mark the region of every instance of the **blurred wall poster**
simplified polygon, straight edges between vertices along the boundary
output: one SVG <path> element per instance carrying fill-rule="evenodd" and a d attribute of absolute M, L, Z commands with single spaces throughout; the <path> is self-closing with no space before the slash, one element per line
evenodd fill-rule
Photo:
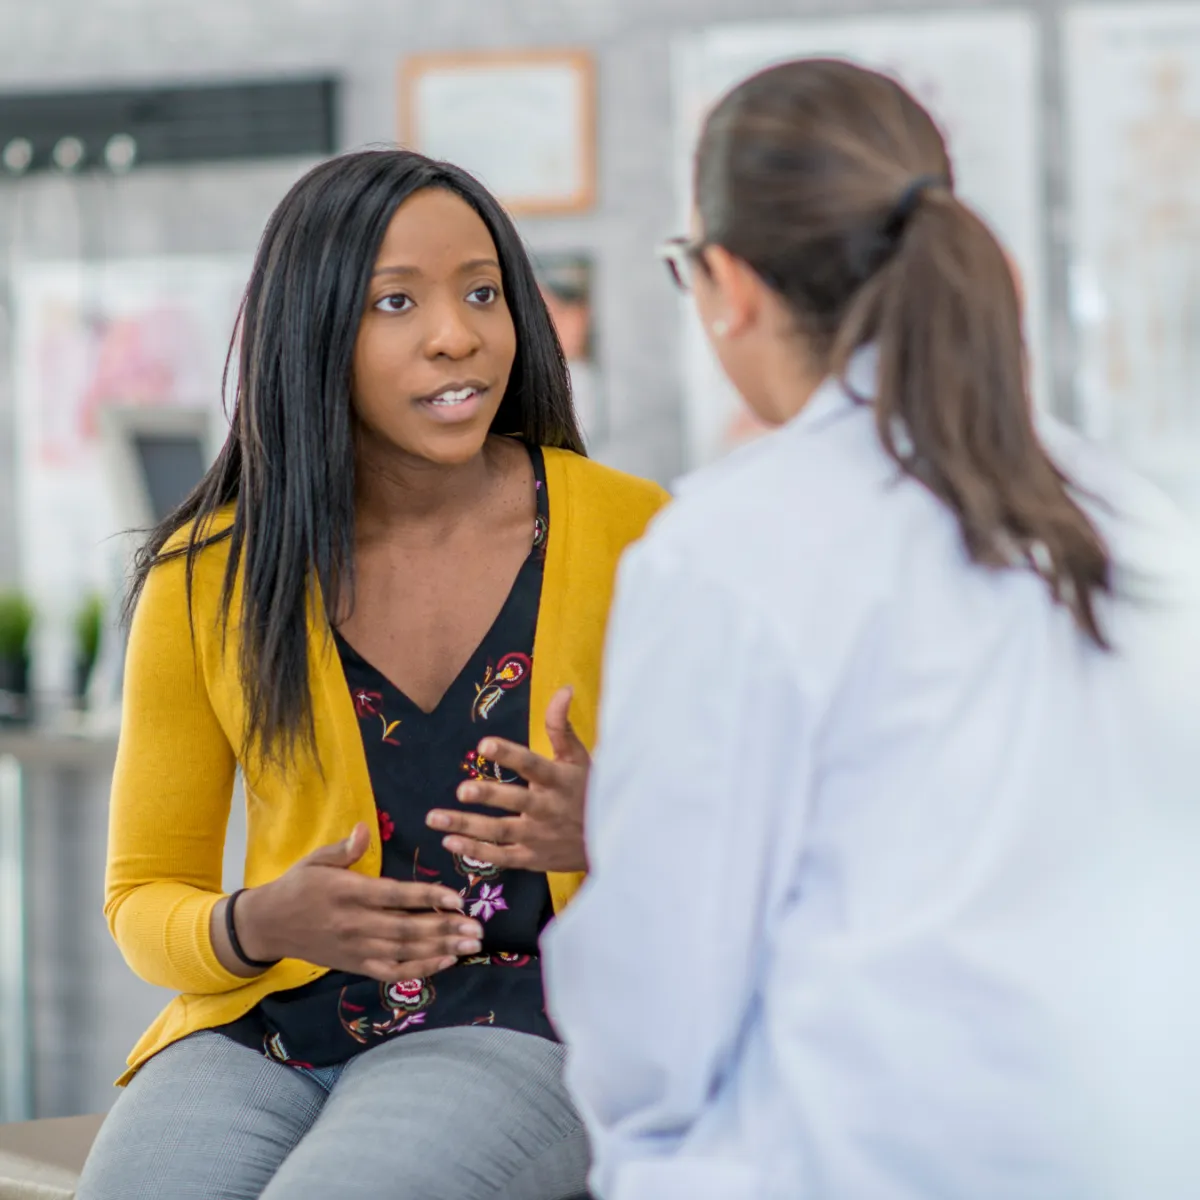
<path fill-rule="evenodd" d="M 23 264 L 13 273 L 16 305 L 15 388 L 18 449 L 18 535 L 23 580 L 40 612 L 35 660 L 36 683 L 43 688 L 59 691 L 68 677 L 69 621 L 83 594 L 93 589 L 109 596 L 119 592 L 127 547 L 114 506 L 111 484 L 104 476 L 98 417 L 105 405 L 208 408 L 222 421 L 221 375 L 250 264 L 242 258 L 167 257 L 141 260 Z"/>
<path fill-rule="evenodd" d="M 602 433 L 599 388 L 596 364 L 593 294 L 594 268 L 590 255 L 579 252 L 548 252 L 535 254 L 534 259 L 539 286 L 549 311 L 568 363 L 576 410 L 586 441 L 593 447 Z"/>
<path fill-rule="evenodd" d="M 1072 304 L 1079 335 L 1076 383 L 1081 422 L 1089 433 L 1105 440 L 1195 511 L 1200 511 L 1200 9 L 1193 4 L 1138 4 L 1071 9 L 1064 20 L 1071 174 Z"/>
<path fill-rule="evenodd" d="M 959 192 L 988 220 L 1019 264 L 1026 293 L 1026 322 L 1034 369 L 1034 391 L 1040 403 L 1049 403 L 1045 330 L 1044 235 L 1040 174 L 1039 70 L 1040 46 L 1034 17 L 1023 12 L 976 12 L 895 17 L 773 22 L 716 26 L 678 42 L 674 61 L 676 148 L 681 225 L 686 230 L 691 200 L 691 160 L 704 115 L 725 92 L 742 79 L 770 65 L 800 57 L 825 56 L 843 58 L 893 75 L 933 112 L 946 135 L 956 169 Z M 724 380 L 689 304 L 683 334 L 688 465 L 703 465 L 760 430 Z"/>

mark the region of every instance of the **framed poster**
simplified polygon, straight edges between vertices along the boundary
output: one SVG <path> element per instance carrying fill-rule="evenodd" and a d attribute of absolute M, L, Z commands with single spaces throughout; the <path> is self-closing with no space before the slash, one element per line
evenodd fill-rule
<path fill-rule="evenodd" d="M 1072 308 L 1079 336 L 1076 387 L 1081 423 L 1087 432 L 1106 441 L 1196 512 L 1200 510 L 1200 9 L 1193 4 L 1137 4 L 1069 9 L 1064 24 L 1070 153 Z"/>
<path fill-rule="evenodd" d="M 520 216 L 579 213 L 594 206 L 596 191 L 596 90 L 594 60 L 585 51 L 498 52 L 417 56 L 406 61 L 401 68 L 400 142 L 429 156 L 454 163 L 480 178 L 511 212 Z"/>
<path fill-rule="evenodd" d="M 768 66 L 800 57 L 838 57 L 891 74 L 932 111 L 947 137 L 961 195 L 990 223 L 1019 265 L 1026 295 L 1026 333 L 1031 349 L 1035 398 L 1049 404 L 1039 101 L 1040 49 L 1035 18 L 1028 13 L 1008 11 L 752 23 L 712 27 L 677 42 L 674 65 L 676 161 L 680 232 L 685 230 L 691 203 L 692 156 L 706 112 L 734 84 Z M 721 375 L 689 303 L 683 333 L 688 465 L 707 463 L 756 431 L 756 426 Z"/>
<path fill-rule="evenodd" d="M 241 258 L 165 257 L 133 260 L 27 263 L 15 271 L 15 409 L 18 452 L 17 512 L 21 578 L 38 611 L 35 652 L 36 684 L 40 690 L 59 691 L 69 677 L 71 615 L 81 596 L 94 591 L 113 598 L 124 584 L 129 510 L 121 503 L 125 481 L 114 478 L 106 445 L 106 418 L 111 409 L 170 409 L 206 414 L 211 432 L 204 468 L 228 427 L 223 406 L 222 373 L 250 264 Z"/>

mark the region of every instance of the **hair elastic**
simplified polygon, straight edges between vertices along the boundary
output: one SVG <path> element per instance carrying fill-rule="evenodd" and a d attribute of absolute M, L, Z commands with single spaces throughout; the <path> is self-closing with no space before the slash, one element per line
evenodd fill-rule
<path fill-rule="evenodd" d="M 888 237 L 897 239 L 904 230 L 919 204 L 924 192 L 931 187 L 950 187 L 950 181 L 943 176 L 928 174 L 915 177 L 907 184 L 890 211 L 885 226 L 885 231 Z"/>
<path fill-rule="evenodd" d="M 245 966 L 257 969 L 266 969 L 275 965 L 278 960 L 266 961 L 252 959 L 244 951 L 237 933 L 234 917 L 235 904 L 245 889 L 240 887 L 230 895 L 227 901 L 224 915 L 226 932 L 233 953 Z"/>

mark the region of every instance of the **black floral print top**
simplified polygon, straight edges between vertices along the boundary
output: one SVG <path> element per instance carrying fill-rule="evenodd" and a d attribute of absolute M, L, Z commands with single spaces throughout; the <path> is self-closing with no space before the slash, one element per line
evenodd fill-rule
<path fill-rule="evenodd" d="M 537 514 L 530 552 L 496 621 L 432 713 L 423 711 L 337 635 L 338 647 L 359 720 L 376 801 L 383 853 L 382 875 L 400 880 L 443 884 L 463 894 L 465 912 L 484 926 L 482 952 L 433 977 L 386 984 L 336 971 L 302 987 L 270 995 L 245 1016 L 221 1031 L 281 1062 L 313 1067 L 332 1066 L 406 1031 L 465 1025 L 493 1025 L 555 1039 L 545 1008 L 537 939 L 553 912 L 545 874 L 495 868 L 492 864 L 450 854 L 441 844 L 442 835 L 425 827 L 429 810 L 459 806 L 455 789 L 467 777 L 522 782 L 477 754 L 479 740 L 490 735 L 528 745 L 530 724 L 529 684 L 549 525 L 549 511 L 542 454 L 531 446 L 537 492 Z"/>

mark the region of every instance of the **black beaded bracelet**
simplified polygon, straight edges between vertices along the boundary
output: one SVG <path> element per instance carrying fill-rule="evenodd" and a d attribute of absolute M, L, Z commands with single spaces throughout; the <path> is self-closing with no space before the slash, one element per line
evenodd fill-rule
<path fill-rule="evenodd" d="M 275 965 L 280 960 L 264 961 L 254 960 L 247 955 L 242 947 L 236 931 L 234 916 L 236 902 L 245 889 L 241 888 L 230 894 L 226 903 L 225 914 L 225 926 L 229 942 L 234 955 L 245 965 L 252 968 L 265 970 Z"/>

